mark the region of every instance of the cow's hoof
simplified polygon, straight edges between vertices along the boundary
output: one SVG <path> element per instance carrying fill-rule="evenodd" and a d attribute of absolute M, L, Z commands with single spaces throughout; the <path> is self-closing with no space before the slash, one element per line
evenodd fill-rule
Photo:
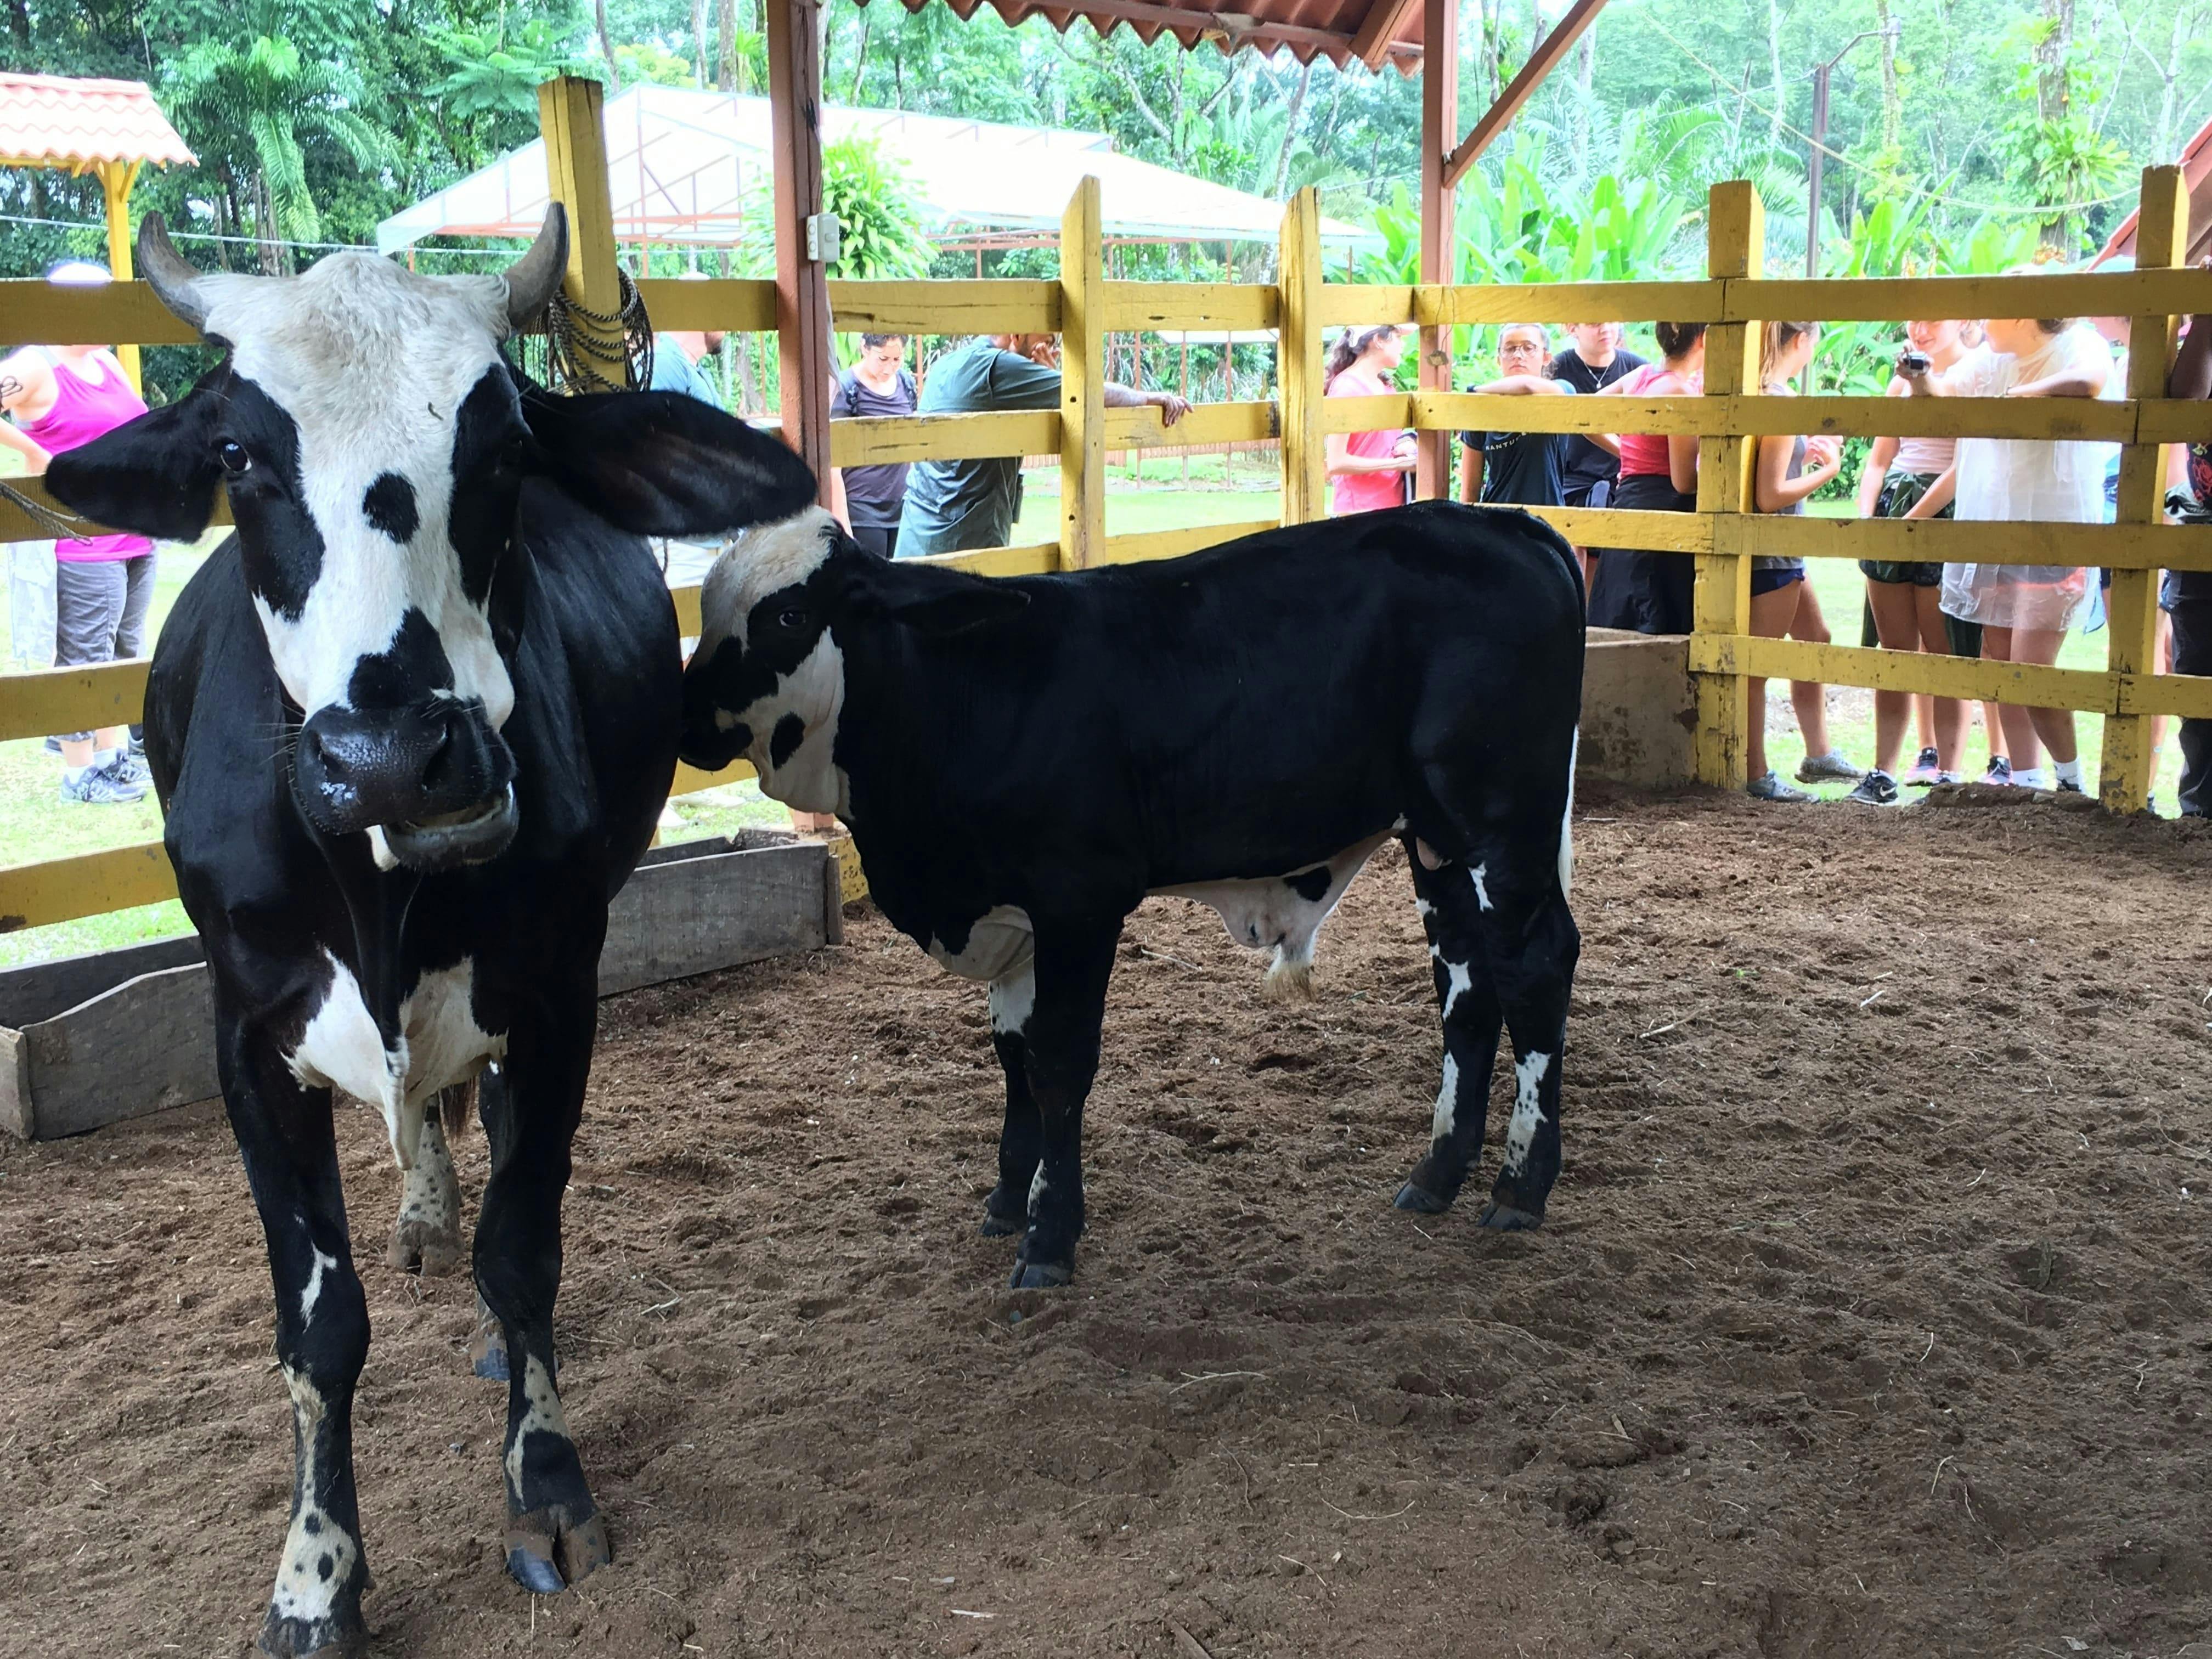
<path fill-rule="evenodd" d="M 1073 1275 L 1072 1265 L 1051 1262 L 1035 1262 L 1022 1261 L 1017 1262 L 1010 1281 L 1010 1288 L 1018 1290 L 1061 1287 L 1070 1284 Z"/>
<path fill-rule="evenodd" d="M 994 1189 L 985 1200 L 985 1217 L 981 1228 L 981 1236 L 988 1237 L 1001 1237 L 1024 1232 L 1028 1225 L 1025 1204 L 1007 1198 L 1004 1182 Z"/>
<path fill-rule="evenodd" d="M 1408 1180 L 1401 1187 L 1393 1200 L 1394 1207 L 1401 1211 L 1433 1214 L 1440 1214 L 1449 1211 L 1452 1199 L 1439 1196 Z"/>
<path fill-rule="evenodd" d="M 418 1271 L 425 1276 L 438 1277 L 452 1273 L 462 1260 L 462 1243 L 457 1221 L 441 1226 L 418 1220 L 403 1218 L 395 1222 L 387 1250 L 387 1264 L 400 1271 Z"/>
<path fill-rule="evenodd" d="M 519 1516 L 510 1524 L 506 1536 L 507 1571 L 522 1587 L 536 1595 L 556 1595 L 611 1560 L 611 1550 L 603 1517 L 595 1513 L 579 1522 L 571 1520 L 565 1506 L 551 1505 Z"/>
<path fill-rule="evenodd" d="M 256 1646 L 274 1659 L 362 1659 L 368 1650 L 368 1634 L 356 1609 L 311 1620 L 278 1614 L 272 1607 Z"/>
<path fill-rule="evenodd" d="M 1502 1231 L 1520 1231 L 1534 1229 L 1540 1225 L 1542 1218 L 1540 1213 L 1528 1212 L 1498 1200 L 1493 1200 L 1486 1206 L 1479 1219 L 1481 1227 Z"/>

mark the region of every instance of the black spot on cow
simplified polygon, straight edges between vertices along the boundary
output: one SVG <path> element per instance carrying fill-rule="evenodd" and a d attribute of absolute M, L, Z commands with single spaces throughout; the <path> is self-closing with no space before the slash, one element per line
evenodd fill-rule
<path fill-rule="evenodd" d="M 491 592 L 498 566 L 508 549 L 520 489 L 529 467 L 532 447 L 514 382 L 503 365 L 494 364 L 480 377 L 457 412 L 453 459 L 453 483 L 447 529 L 460 564 L 464 592 L 472 603 L 482 606 Z"/>
<path fill-rule="evenodd" d="M 321 572 L 325 544 L 319 529 L 305 503 L 298 427 L 293 417 L 250 380 L 233 376 L 224 401 L 221 437 L 246 449 L 252 463 L 242 473 L 225 476 L 228 496 L 240 534 L 240 562 L 250 589 L 285 621 L 297 622 L 303 614 L 309 593 Z"/>
<path fill-rule="evenodd" d="M 318 1576 L 323 1582 L 328 1582 L 333 1575 L 335 1565 L 333 1558 L 331 1554 L 326 1553 L 320 1556 L 318 1562 Z"/>
<path fill-rule="evenodd" d="M 322 1529 L 322 1524 L 319 1517 L 311 1511 L 303 1517 L 303 1529 L 310 1536 L 319 1535 Z"/>
<path fill-rule="evenodd" d="M 781 769 L 801 744 L 805 734 L 804 722 L 795 714 L 786 714 L 777 723 L 772 733 L 770 744 L 770 762 L 773 768 Z"/>
<path fill-rule="evenodd" d="M 1326 896 L 1332 881 L 1332 875 L 1328 866 L 1323 865 L 1299 873 L 1285 877 L 1285 882 L 1300 898 L 1310 903 L 1318 902 Z"/>
<path fill-rule="evenodd" d="M 356 710 L 399 708 L 419 704 L 433 690 L 450 690 L 453 684 L 453 673 L 435 629 L 420 610 L 410 606 L 392 643 L 385 652 L 362 656 L 357 662 L 349 682 L 348 702 Z"/>
<path fill-rule="evenodd" d="M 403 544 L 412 539 L 420 522 L 414 489 L 407 480 L 392 472 L 380 474 L 365 492 L 362 511 L 369 524 L 395 542 Z"/>

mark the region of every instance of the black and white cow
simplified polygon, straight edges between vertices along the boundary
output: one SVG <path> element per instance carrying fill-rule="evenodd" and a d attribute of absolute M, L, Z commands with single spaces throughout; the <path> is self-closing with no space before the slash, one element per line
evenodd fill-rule
<path fill-rule="evenodd" d="M 556 1392 L 552 1320 L 561 1267 L 560 1211 L 593 1045 L 597 967 L 610 902 L 648 843 L 673 771 L 681 670 L 673 608 L 643 536 L 702 533 L 795 512 L 813 493 L 806 470 L 783 446 L 688 398 L 661 394 L 553 398 L 518 380 L 499 351 L 511 330 L 541 309 L 565 266 L 566 225 L 556 206 L 534 247 L 503 276 L 428 278 L 368 255 L 334 254 L 295 279 L 198 274 L 175 254 L 156 216 L 141 231 L 138 265 L 165 304 L 228 354 L 189 395 L 53 462 L 52 492 L 100 522 L 174 539 L 199 534 L 223 485 L 238 528 L 188 584 L 155 648 L 145 708 L 147 754 L 166 813 L 166 844 L 213 974 L 220 1079 L 271 1256 L 278 1353 L 294 1406 L 296 1466 L 291 1519 L 260 1644 L 274 1656 L 360 1653 L 368 1578 L 350 1450 L 350 1407 L 370 1339 L 364 1293 L 354 1269 L 331 1119 L 334 1086 L 380 1109 L 405 1183 L 394 1256 L 434 1267 L 459 1254 L 459 1197 L 436 1105 L 475 1077 L 492 1162 L 473 1249 L 476 1285 L 495 1325 L 486 1374 L 511 1376 L 504 1460 L 508 1570 L 531 1590 L 550 1593 L 608 1559 L 609 1547 Z"/>
<path fill-rule="evenodd" d="M 1316 933 L 1376 847 L 1395 833 L 1407 840 L 1443 1014 L 1445 1053 L 1430 1147 L 1397 1195 L 1400 1207 L 1435 1212 L 1451 1204 L 1480 1148 L 1501 1018 L 1512 1036 L 1518 1091 L 1485 1225 L 1535 1225 L 1559 1170 L 1561 1048 L 1579 939 L 1568 908 L 1570 803 L 1583 664 L 1584 601 L 1571 548 L 1525 514 L 1432 504 L 1272 532 L 1175 561 L 999 580 L 869 556 L 818 511 L 747 532 L 721 557 L 705 584 L 702 637 L 685 676 L 684 757 L 710 768 L 749 757 L 771 796 L 846 819 L 883 912 L 947 969 L 989 983 L 990 1018 L 1008 1092 L 997 1187 L 987 1201 L 986 1233 L 1025 1233 L 1012 1278 L 1016 1287 L 1066 1283 L 1085 1219 L 1079 1131 L 1097 1063 L 1105 994 L 1122 921 L 1147 894 L 1172 893 L 1212 904 L 1239 943 L 1274 951 L 1270 988 L 1295 992 L 1309 981 Z"/>

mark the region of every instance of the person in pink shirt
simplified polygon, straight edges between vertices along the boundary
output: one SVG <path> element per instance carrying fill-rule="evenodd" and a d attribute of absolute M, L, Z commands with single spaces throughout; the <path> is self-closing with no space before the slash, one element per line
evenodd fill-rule
<path fill-rule="evenodd" d="M 51 456 L 84 445 L 146 412 L 147 407 L 106 346 L 25 346 L 0 362 L 0 405 L 14 425 L 0 425 L 0 441 L 21 453 L 33 475 L 43 472 Z M 154 588 L 154 544 L 143 536 L 101 534 L 57 541 L 55 665 L 60 667 L 100 663 L 142 654 L 145 623 Z M 60 739 L 64 769 L 60 793 L 65 803 L 125 804 L 143 797 L 149 777 L 125 727 L 66 734 Z M 52 281 L 83 283 L 109 280 L 100 267 L 79 263 L 58 267 L 48 275 Z"/>
<path fill-rule="evenodd" d="M 1398 506 L 1407 501 L 1407 478 L 1417 465 L 1413 434 L 1395 428 L 1327 435 L 1324 443 L 1327 471 L 1332 482 L 1331 513 L 1336 516 Z M 1387 325 L 1364 329 L 1347 329 L 1339 337 L 1323 371 L 1325 397 L 1385 396 L 1395 389 L 1394 376 L 1404 356 L 1405 336 L 1401 325 Z"/>

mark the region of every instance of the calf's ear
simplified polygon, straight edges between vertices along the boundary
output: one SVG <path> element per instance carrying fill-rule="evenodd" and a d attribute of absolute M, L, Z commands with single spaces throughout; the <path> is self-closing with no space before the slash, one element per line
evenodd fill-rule
<path fill-rule="evenodd" d="M 814 474 L 783 442 L 686 394 L 669 392 L 623 392 L 566 397 L 532 392 L 523 397 L 523 411 L 552 478 L 609 523 L 635 534 L 665 537 L 715 537 L 753 525 L 787 520 L 815 501 Z"/>
<path fill-rule="evenodd" d="M 214 428 L 221 410 L 216 393 L 198 387 L 185 398 L 143 415 L 77 448 L 55 455 L 44 477 L 48 491 L 71 509 L 101 526 L 166 540 L 189 541 L 198 538 L 209 524 L 219 471 L 214 454 Z"/>

